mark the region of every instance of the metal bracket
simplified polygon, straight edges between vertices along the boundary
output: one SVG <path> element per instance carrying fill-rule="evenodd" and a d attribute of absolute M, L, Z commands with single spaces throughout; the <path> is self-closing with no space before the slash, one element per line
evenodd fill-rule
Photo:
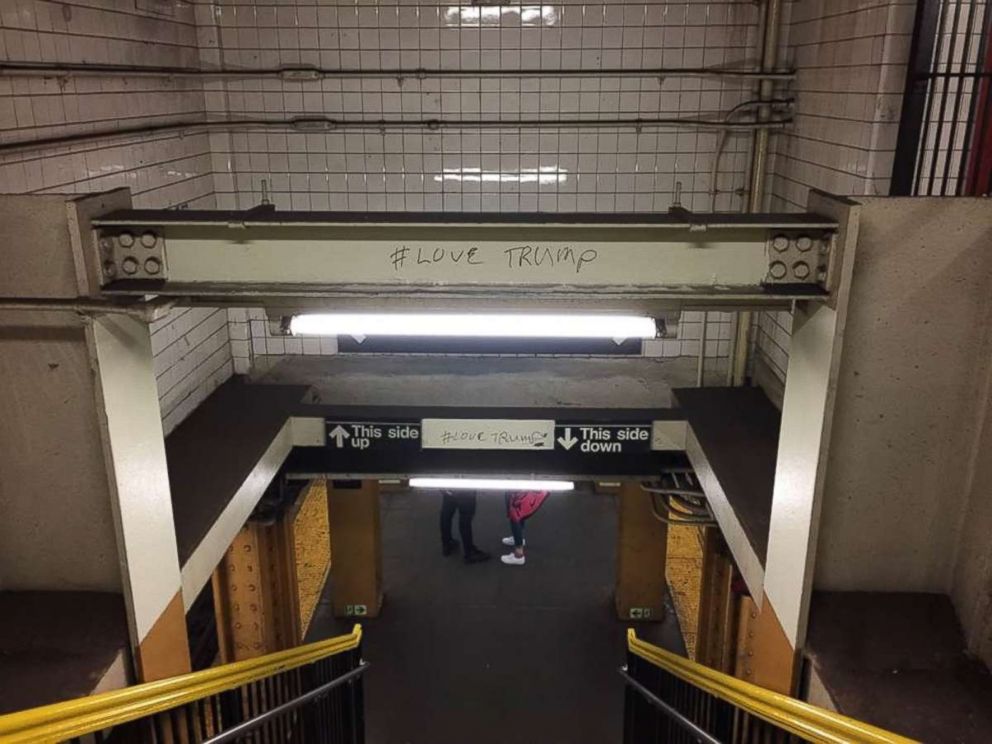
<path fill-rule="evenodd" d="M 121 279 L 144 279 L 163 280 L 167 278 L 167 267 L 165 251 L 165 239 L 155 231 L 147 229 L 137 233 L 126 230 L 115 232 L 102 231 L 98 243 L 100 252 L 102 272 L 102 286 Z"/>
<path fill-rule="evenodd" d="M 767 285 L 791 285 L 800 284 L 821 285 L 825 280 L 830 258 L 831 234 L 817 231 L 778 231 L 767 240 L 769 263 L 768 273 L 763 283 Z"/>

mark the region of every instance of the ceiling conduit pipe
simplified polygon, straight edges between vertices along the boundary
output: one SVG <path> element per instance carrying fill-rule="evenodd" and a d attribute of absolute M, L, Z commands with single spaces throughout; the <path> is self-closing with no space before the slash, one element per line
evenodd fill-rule
<path fill-rule="evenodd" d="M 749 189 L 745 212 L 762 212 L 764 203 L 767 181 L 767 168 L 770 128 L 756 128 L 753 139 Z M 732 338 L 732 347 L 728 367 L 727 384 L 738 386 L 743 385 L 746 378 L 752 316 L 751 311 L 740 311 L 736 315 Z M 765 71 L 774 70 L 777 64 L 782 20 L 782 0 L 766 0 L 764 6 L 761 69 Z M 772 115 L 772 101 L 774 97 L 774 80 L 762 79 L 759 85 L 759 100 L 763 103 L 758 107 L 757 118 L 759 123 L 770 122 Z"/>
<path fill-rule="evenodd" d="M 679 77 L 751 81 L 756 80 L 785 81 L 793 79 L 794 73 L 789 70 L 767 70 L 731 65 L 703 67 L 615 68 L 546 68 L 494 68 L 475 70 L 432 68 L 340 69 L 304 66 L 264 68 L 204 68 L 78 63 L 46 63 L 17 61 L 0 63 L 0 77 L 57 77 L 61 78 L 113 76 L 156 78 L 231 79 L 280 79 L 286 82 L 311 82 L 326 79 L 395 78 L 399 80 L 441 78 L 520 77 L 653 77 L 662 80 L 669 77 Z"/>
<path fill-rule="evenodd" d="M 162 133 L 189 134 L 196 132 L 223 130 L 279 129 L 305 133 L 321 133 L 369 130 L 377 131 L 421 129 L 431 132 L 449 129 L 544 129 L 633 129 L 639 131 L 646 128 L 682 128 L 699 131 L 752 131 L 759 128 L 782 128 L 791 121 L 791 116 L 784 116 L 772 121 L 727 122 L 722 118 L 681 117 L 665 118 L 557 119 L 428 119 L 338 120 L 317 116 L 291 119 L 230 119 L 211 121 L 184 121 L 161 124 L 152 124 L 31 139 L 0 142 L 0 152 L 7 152 L 73 145 L 111 138 L 133 137 Z"/>

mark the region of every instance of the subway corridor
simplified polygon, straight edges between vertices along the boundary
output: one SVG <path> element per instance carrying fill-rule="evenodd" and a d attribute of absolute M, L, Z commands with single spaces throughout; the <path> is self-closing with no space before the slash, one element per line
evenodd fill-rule
<path fill-rule="evenodd" d="M 385 597 L 381 617 L 365 621 L 364 653 L 371 666 L 365 680 L 367 741 L 371 744 L 493 744 L 506 741 L 510 730 L 515 742 L 588 744 L 617 741 L 622 729 L 623 683 L 616 670 L 624 660 L 626 624 L 618 621 L 613 606 L 617 520 L 614 497 L 586 490 L 552 495 L 528 526 L 528 563 L 523 568 L 503 566 L 498 560 L 507 528 L 502 495 L 480 493 L 475 521 L 475 542 L 494 556 L 487 564 L 465 565 L 458 556 L 442 558 L 437 526 L 439 497 L 435 492 L 404 490 L 382 494 L 383 563 Z M 315 641 L 346 629 L 351 623 L 331 617 L 329 580 L 307 638 Z M 663 624 L 638 627 L 639 634 L 670 649 L 682 649 L 673 611 Z"/>

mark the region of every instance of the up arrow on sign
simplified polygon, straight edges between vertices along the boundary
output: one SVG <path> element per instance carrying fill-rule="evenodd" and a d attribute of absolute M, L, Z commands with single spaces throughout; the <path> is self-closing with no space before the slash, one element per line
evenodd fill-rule
<path fill-rule="evenodd" d="M 339 449 L 344 447 L 344 440 L 350 438 L 349 432 L 340 425 L 338 425 L 328 434 L 329 438 L 334 438 L 336 446 Z"/>
<path fill-rule="evenodd" d="M 571 429 L 570 427 L 566 427 L 564 437 L 558 437 L 557 440 L 566 451 L 571 449 L 578 441 L 578 439 L 572 436 Z"/>

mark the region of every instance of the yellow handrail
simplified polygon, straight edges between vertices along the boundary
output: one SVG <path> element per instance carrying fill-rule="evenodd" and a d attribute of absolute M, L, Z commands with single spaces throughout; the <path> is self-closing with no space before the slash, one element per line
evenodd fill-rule
<path fill-rule="evenodd" d="M 0 716 L 0 742 L 12 744 L 19 742 L 55 742 L 99 731 L 177 707 L 282 672 L 309 664 L 358 647 L 362 636 L 361 626 L 355 625 L 352 633 L 260 657 L 166 679 Z"/>
<path fill-rule="evenodd" d="M 672 674 L 686 682 L 776 726 L 816 744 L 849 744 L 854 741 L 863 744 L 914 744 L 912 740 L 851 718 L 765 689 L 681 657 L 637 638 L 633 629 L 628 629 L 628 648 L 632 653 Z"/>

